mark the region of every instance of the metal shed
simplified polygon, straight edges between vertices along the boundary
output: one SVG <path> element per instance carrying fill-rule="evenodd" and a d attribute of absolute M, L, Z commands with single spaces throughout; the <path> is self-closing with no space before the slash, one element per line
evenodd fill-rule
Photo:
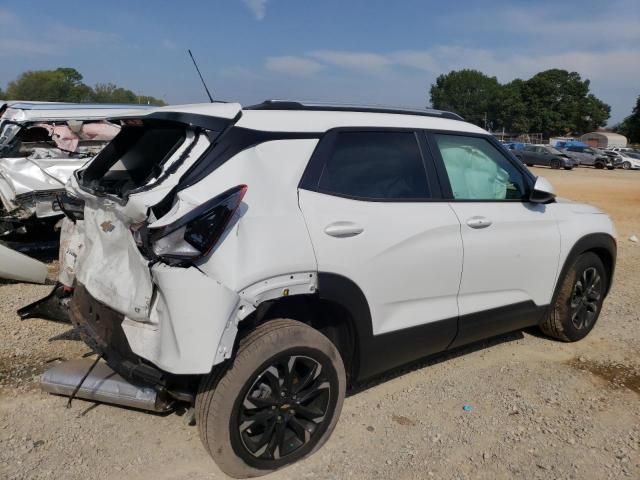
<path fill-rule="evenodd" d="M 593 147 L 601 148 L 622 147 L 627 147 L 627 138 L 619 134 L 611 132 L 602 132 L 598 131 L 585 134 L 580 138 L 581 141 Z"/>

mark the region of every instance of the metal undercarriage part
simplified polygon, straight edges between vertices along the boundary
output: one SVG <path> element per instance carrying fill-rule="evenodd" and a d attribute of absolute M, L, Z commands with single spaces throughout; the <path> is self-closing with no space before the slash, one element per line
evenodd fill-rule
<path fill-rule="evenodd" d="M 82 383 L 74 397 L 83 399 L 155 412 L 165 412 L 171 409 L 173 401 L 161 394 L 155 389 L 148 386 L 133 384 L 116 373 L 103 361 L 99 361 Z M 49 393 L 65 396 L 71 396 L 94 361 L 88 358 L 82 358 L 63 362 L 50 368 L 42 375 L 41 382 L 42 390 Z"/>

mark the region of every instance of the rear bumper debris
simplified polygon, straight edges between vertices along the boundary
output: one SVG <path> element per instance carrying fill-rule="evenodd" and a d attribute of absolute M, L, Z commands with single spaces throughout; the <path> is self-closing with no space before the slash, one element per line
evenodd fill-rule
<path fill-rule="evenodd" d="M 77 284 L 70 305 L 70 318 L 73 325 L 77 328 L 83 341 L 94 351 L 102 356 L 110 367 L 119 374 L 131 381 L 140 381 L 151 385 L 164 387 L 167 383 L 167 377 L 163 371 L 145 362 L 132 351 L 122 327 L 124 316 L 93 298 L 82 284 Z"/>
<path fill-rule="evenodd" d="M 45 297 L 19 309 L 17 312 L 22 320 L 33 318 L 38 318 L 63 323 L 70 323 L 69 312 L 69 304 L 72 294 L 71 290 L 58 283 L 50 293 Z"/>

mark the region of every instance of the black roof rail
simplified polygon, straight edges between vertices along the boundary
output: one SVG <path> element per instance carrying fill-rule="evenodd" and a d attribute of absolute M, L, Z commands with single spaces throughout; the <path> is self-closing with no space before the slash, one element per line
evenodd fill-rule
<path fill-rule="evenodd" d="M 243 107 L 244 110 L 285 110 L 308 111 L 330 111 L 353 112 L 380 113 L 412 115 L 450 119 L 455 120 L 465 120 L 459 115 L 451 112 L 432 109 L 424 109 L 424 110 L 374 105 L 358 105 L 342 104 L 320 103 L 310 103 L 286 100 L 267 100 L 258 104 Z"/>

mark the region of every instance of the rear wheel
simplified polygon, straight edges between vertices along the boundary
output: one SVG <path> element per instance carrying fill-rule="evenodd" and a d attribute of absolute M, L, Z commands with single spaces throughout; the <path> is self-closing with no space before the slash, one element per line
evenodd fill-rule
<path fill-rule="evenodd" d="M 593 328 L 599 316 L 608 283 L 607 273 L 602 262 L 598 256 L 590 251 L 579 256 L 561 281 L 554 305 L 540 327 L 545 334 L 563 341 L 572 342 L 584 338 Z"/>
<path fill-rule="evenodd" d="M 628 161 L 626 161 L 622 163 L 622 167 L 624 170 L 628 170 L 631 169 L 631 163 Z"/>
<path fill-rule="evenodd" d="M 321 333 L 298 321 L 281 319 L 268 322 L 258 327 L 241 341 L 238 351 L 229 368 L 215 371 L 203 379 L 196 398 L 196 418 L 202 442 L 218 465 L 226 474 L 238 478 L 264 475 L 306 457 L 321 447 L 330 436 L 338 420 L 346 390 L 346 377 L 342 360 L 334 344 Z"/>
<path fill-rule="evenodd" d="M 574 168 L 571 166 L 567 166 L 563 167 L 565 170 L 571 170 Z"/>

